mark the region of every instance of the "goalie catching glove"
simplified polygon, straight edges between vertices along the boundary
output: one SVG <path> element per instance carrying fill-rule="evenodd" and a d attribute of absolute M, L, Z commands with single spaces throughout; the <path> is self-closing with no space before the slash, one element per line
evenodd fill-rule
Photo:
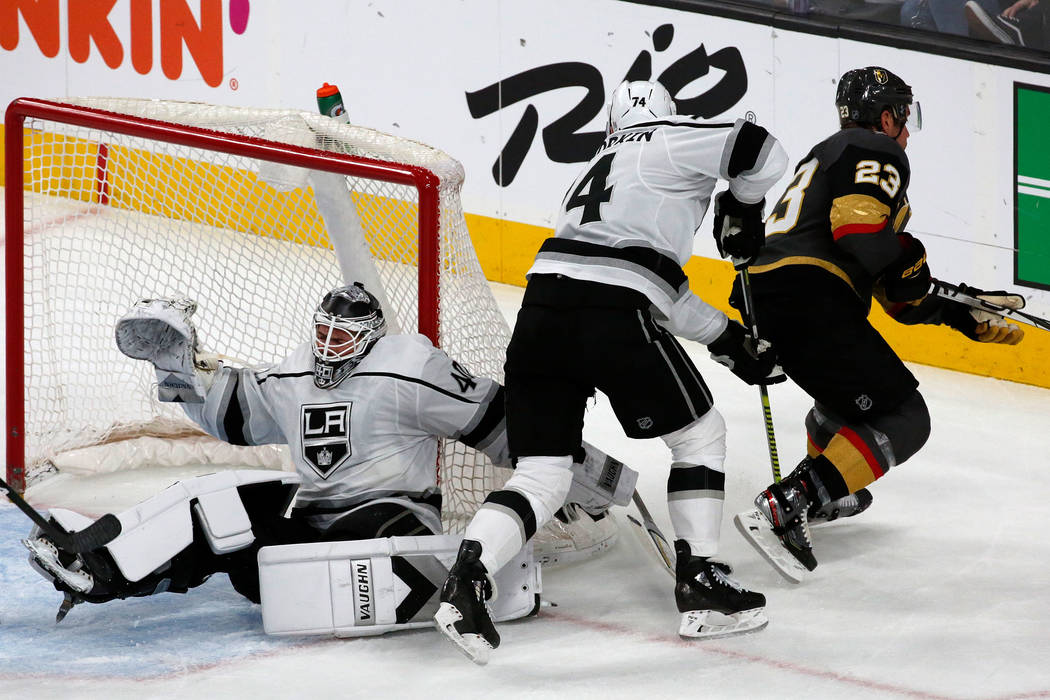
<path fill-rule="evenodd" d="M 713 359 L 728 368 L 736 375 L 749 384 L 769 385 L 785 381 L 785 375 L 778 365 L 775 353 L 767 341 L 756 339 L 739 323 L 729 318 L 726 328 L 721 335 L 707 346 Z"/>
<path fill-rule="evenodd" d="M 1012 345 L 1020 343 L 1024 336 L 1024 331 L 1016 325 L 1008 322 L 1001 316 L 991 311 L 973 307 L 960 302 L 943 299 L 942 317 L 947 325 L 959 331 L 971 339 L 979 342 Z M 1026 303 L 1024 297 L 1003 290 L 985 291 L 965 285 L 960 285 L 959 289 L 963 293 L 1005 308 L 1017 310 L 1022 309 Z"/>
<path fill-rule="evenodd" d="M 212 374 L 200 371 L 215 370 L 215 365 L 200 359 L 196 330 L 190 319 L 197 309 L 196 301 L 184 299 L 141 299 L 117 323 L 115 333 L 116 343 L 122 353 L 132 358 L 151 362 L 155 367 L 158 384 L 158 399 L 163 402 L 178 402 L 199 403 L 203 402 Z"/>
<path fill-rule="evenodd" d="M 728 189 L 714 196 L 714 236 L 720 257 L 731 258 L 735 269 L 740 270 L 752 264 L 764 243 L 765 231 L 763 220 L 764 199 L 754 204 L 746 204 L 739 201 Z"/>

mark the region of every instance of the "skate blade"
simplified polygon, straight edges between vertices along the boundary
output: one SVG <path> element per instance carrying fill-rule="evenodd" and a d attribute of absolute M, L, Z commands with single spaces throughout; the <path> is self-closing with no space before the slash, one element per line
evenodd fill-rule
<path fill-rule="evenodd" d="M 807 570 L 793 555 L 784 548 L 779 539 L 773 532 L 769 523 L 757 508 L 736 515 L 733 520 L 737 528 L 744 537 L 781 576 L 792 583 L 798 584 L 803 580 Z"/>
<path fill-rule="evenodd" d="M 765 609 L 760 607 L 729 614 L 725 614 L 710 610 L 689 611 L 682 614 L 679 630 L 679 635 L 684 638 L 697 639 L 718 639 L 736 636 L 758 631 L 765 628 L 768 624 L 768 618 L 765 613 Z"/>
<path fill-rule="evenodd" d="M 479 665 L 484 665 L 488 663 L 492 649 L 491 645 L 479 634 L 460 634 L 455 628 L 455 623 L 462 620 L 462 615 L 452 604 L 442 602 L 439 607 L 434 617 L 437 629 L 473 662 Z"/>
<path fill-rule="evenodd" d="M 92 589 L 94 582 L 92 578 L 86 574 L 71 571 L 62 566 L 53 550 L 38 539 L 23 539 L 22 543 L 29 551 L 31 555 L 31 563 L 43 568 L 47 573 L 57 578 L 70 588 L 79 593 L 87 593 Z"/>

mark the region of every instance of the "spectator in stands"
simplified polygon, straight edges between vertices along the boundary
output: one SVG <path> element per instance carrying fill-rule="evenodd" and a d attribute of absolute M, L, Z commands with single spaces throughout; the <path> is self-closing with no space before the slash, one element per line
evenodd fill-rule
<path fill-rule="evenodd" d="M 978 7 L 981 11 L 994 17 L 1000 13 L 1001 9 L 998 0 L 927 0 L 905 0 L 901 7 L 901 24 L 906 27 L 970 37 L 970 28 L 964 7 L 972 5 Z"/>
<path fill-rule="evenodd" d="M 988 12 L 986 6 L 971 0 L 965 4 L 964 12 L 973 36 L 1006 44 L 1045 49 L 1049 47 L 1046 38 L 1046 31 L 1050 9 L 1050 2 L 1042 2 L 1038 0 L 1017 0 L 998 12 Z"/>

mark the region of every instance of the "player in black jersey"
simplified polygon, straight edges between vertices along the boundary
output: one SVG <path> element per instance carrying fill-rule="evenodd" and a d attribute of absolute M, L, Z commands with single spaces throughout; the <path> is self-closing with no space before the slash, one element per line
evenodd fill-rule
<path fill-rule="evenodd" d="M 737 526 L 786 577 L 784 566 L 816 567 L 809 537 L 807 518 L 834 511 L 835 502 L 857 493 L 862 507 L 871 501 L 865 487 L 919 451 L 930 435 L 930 417 L 914 376 L 867 319 L 873 297 L 900 323 L 948 324 L 976 341 L 1011 344 L 1019 342 L 1024 332 L 1000 319 L 980 320 L 960 304 L 927 294 L 931 278 L 923 244 L 905 230 L 911 213 L 907 193 L 911 172 L 905 151 L 911 131 L 921 129 L 921 112 L 908 84 L 885 68 L 869 67 L 847 71 L 840 80 L 836 97 L 841 129 L 816 145 L 800 162 L 788 187 L 766 220 L 766 243 L 748 267 L 757 325 L 763 338 L 773 343 L 783 370 L 816 401 L 807 416 L 808 455 L 789 476 L 760 493 L 754 502 L 778 538 L 744 527 L 738 515 Z M 744 309 L 739 278 L 730 303 Z M 776 563 L 783 546 L 794 556 Z"/>

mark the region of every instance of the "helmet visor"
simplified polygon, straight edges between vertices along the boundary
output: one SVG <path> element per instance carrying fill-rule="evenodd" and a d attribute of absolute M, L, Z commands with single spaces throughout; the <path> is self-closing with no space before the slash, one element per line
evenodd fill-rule
<path fill-rule="evenodd" d="M 910 104 L 902 104 L 894 106 L 893 111 L 894 117 L 899 121 L 907 125 L 909 132 L 915 133 L 922 130 L 922 114 L 921 105 L 918 101 L 914 101 Z"/>

